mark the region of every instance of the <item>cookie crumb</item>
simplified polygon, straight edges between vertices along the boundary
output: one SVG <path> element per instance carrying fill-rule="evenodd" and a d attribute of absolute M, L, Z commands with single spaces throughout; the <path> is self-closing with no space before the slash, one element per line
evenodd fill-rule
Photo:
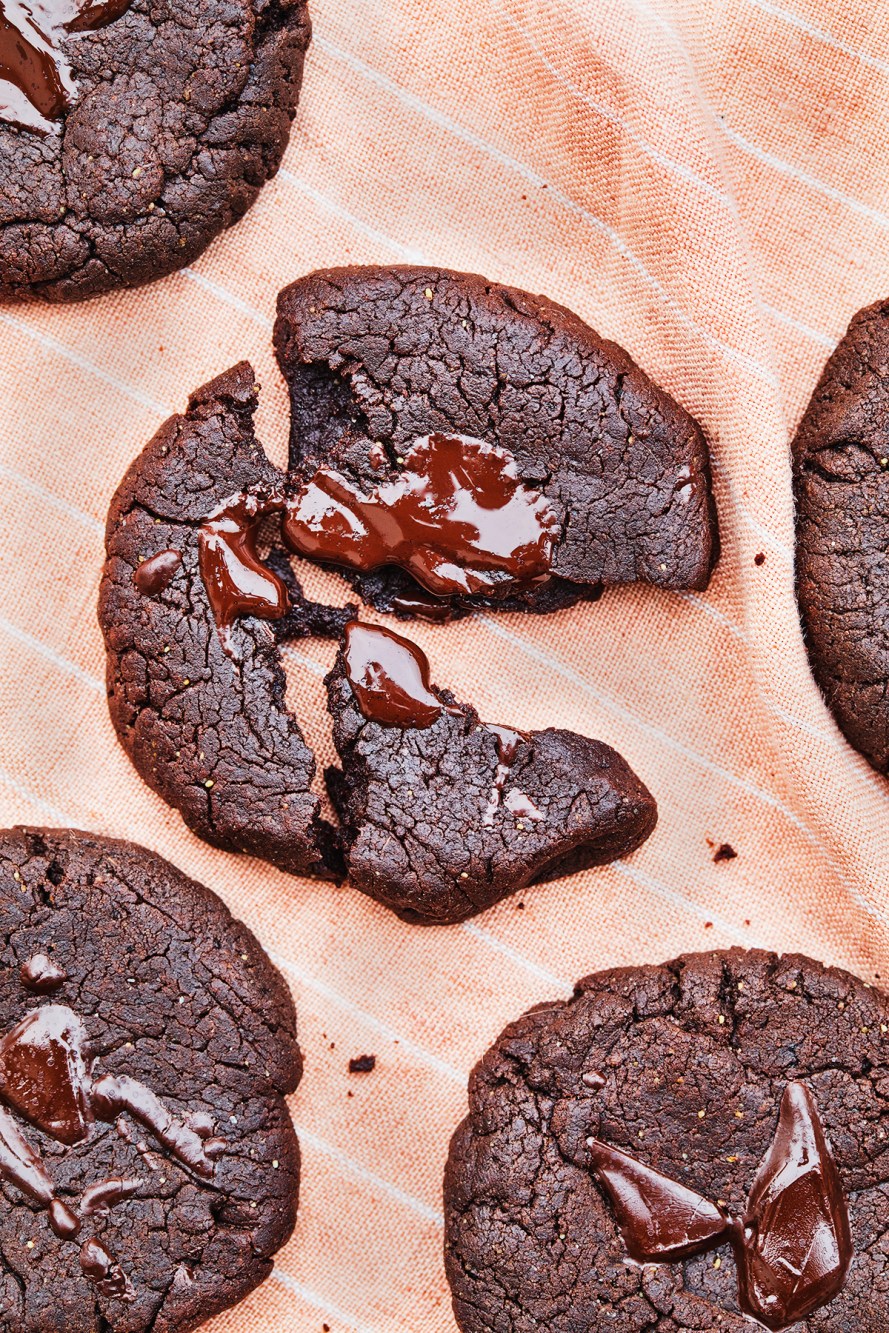
<path fill-rule="evenodd" d="M 765 562 L 766 558 L 765 553 L 760 552 L 755 555 L 754 560 L 754 564 L 757 566 L 762 566 Z"/>
<path fill-rule="evenodd" d="M 713 857 L 713 862 L 717 863 L 731 860 L 736 858 L 738 854 L 730 843 L 721 843 Z"/>
<path fill-rule="evenodd" d="M 376 1064 L 376 1056 L 371 1054 L 366 1054 L 349 1060 L 348 1070 L 350 1074 L 361 1073 L 368 1073 L 374 1071 Z"/>

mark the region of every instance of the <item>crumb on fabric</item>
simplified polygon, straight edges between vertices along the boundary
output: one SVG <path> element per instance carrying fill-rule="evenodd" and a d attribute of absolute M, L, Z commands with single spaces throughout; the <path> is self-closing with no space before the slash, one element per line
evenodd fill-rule
<path fill-rule="evenodd" d="M 732 860 L 736 858 L 738 854 L 730 844 L 726 843 L 722 843 L 715 852 L 713 858 L 714 863 Z"/>
<path fill-rule="evenodd" d="M 349 1060 L 349 1073 L 367 1073 L 371 1072 L 375 1069 L 376 1061 L 376 1056 L 371 1054 L 365 1054 Z"/>
<path fill-rule="evenodd" d="M 762 566 L 765 562 L 766 558 L 765 553 L 761 552 L 755 555 L 754 560 L 754 564 L 757 566 Z"/>

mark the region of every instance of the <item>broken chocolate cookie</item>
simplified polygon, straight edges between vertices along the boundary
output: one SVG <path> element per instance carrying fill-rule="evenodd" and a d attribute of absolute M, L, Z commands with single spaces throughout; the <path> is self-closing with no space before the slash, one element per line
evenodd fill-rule
<path fill-rule="evenodd" d="M 305 0 L 266 4 L 258 0 L 186 0 L 174 6 L 148 4 L 148 0 L 40 0 L 40 4 L 10 0 L 0 8 L 0 300 L 41 298 L 54 301 L 74 300 L 155 279 L 191 263 L 215 236 L 242 216 L 280 164 L 297 104 L 310 28 Z"/>
<path fill-rule="evenodd" d="M 417 645 L 387 629 L 354 621 L 346 627 L 344 644 L 327 682 L 336 745 L 343 768 L 327 771 L 328 787 L 341 821 L 347 870 L 351 884 L 410 920 L 430 924 L 456 923 L 529 884 L 624 856 L 645 841 L 656 824 L 656 802 L 620 755 L 606 745 L 568 731 L 552 729 L 529 733 L 481 722 L 474 709 L 430 685 L 428 660 Z"/>
<path fill-rule="evenodd" d="M 826 366 L 794 439 L 793 457 L 796 504 L 796 561 L 798 598 L 809 656 L 815 676 L 837 723 L 851 744 L 882 773 L 889 773 L 889 523 L 889 384 L 885 372 L 889 349 L 889 302 L 884 301 L 858 312 Z"/>
<path fill-rule="evenodd" d="M 217 847 L 259 855 L 288 871 L 327 877 L 340 871 L 335 831 L 320 816 L 319 800 L 311 789 L 316 762 L 285 702 L 285 677 L 269 615 L 280 618 L 280 634 L 338 634 L 350 614 L 306 603 L 285 562 L 262 562 L 257 551 L 257 515 L 280 490 L 284 478 L 267 460 L 252 431 L 257 397 L 253 371 L 245 362 L 193 394 L 187 413 L 169 420 L 132 465 L 110 505 L 99 615 L 106 642 L 109 704 L 117 735 L 141 776 L 167 802 L 180 810 L 190 828 Z M 230 517 L 235 496 L 251 511 L 251 522 L 239 528 Z"/>
<path fill-rule="evenodd" d="M 742 1333 L 751 1327 L 824 1333 L 889 1329 L 889 1267 L 884 1244 L 889 1160 L 882 1120 L 889 1061 L 883 1048 L 889 1020 L 889 998 L 849 974 L 803 957 L 737 950 L 684 956 L 662 966 L 615 969 L 582 979 L 570 1000 L 540 1005 L 506 1029 L 470 1077 L 470 1114 L 453 1137 L 445 1179 L 446 1261 L 461 1333 L 484 1333 L 501 1326 L 515 1333 L 570 1333 L 714 1330 Z"/>
<path fill-rule="evenodd" d="M 290 388 L 292 409 L 290 468 L 304 488 L 303 521 L 293 543 L 305 555 L 345 567 L 364 600 L 401 616 L 443 619 L 478 605 L 543 611 L 599 596 L 604 586 L 643 581 L 667 589 L 704 588 L 717 556 L 717 532 L 706 443 L 696 422 L 636 366 L 624 350 L 603 340 L 570 311 L 535 296 L 473 276 L 434 268 L 352 268 L 311 273 L 280 293 L 275 338 L 279 363 Z"/>
<path fill-rule="evenodd" d="M 187 1333 L 249 1294 L 272 1270 L 272 1257 L 294 1230 L 300 1154 L 284 1098 L 299 1083 L 301 1064 L 290 993 L 255 939 L 214 895 L 154 854 L 130 844 L 67 830 L 21 828 L 0 832 L 0 1253 L 0 1330 L 9 1333 L 91 1333 L 113 1328 L 135 1333 Z"/>

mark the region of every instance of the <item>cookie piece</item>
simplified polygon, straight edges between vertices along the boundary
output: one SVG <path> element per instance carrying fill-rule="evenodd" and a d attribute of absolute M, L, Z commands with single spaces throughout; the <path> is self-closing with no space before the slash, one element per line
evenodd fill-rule
<path fill-rule="evenodd" d="M 846 739 L 881 772 L 889 773 L 889 705 L 886 698 L 889 675 L 889 471 L 889 384 L 886 379 L 889 356 L 889 301 L 859 311 L 825 368 L 793 442 L 796 519 L 797 592 L 811 666 L 827 703 Z"/>
<path fill-rule="evenodd" d="M 664 588 L 705 588 L 717 556 L 717 530 L 706 443 L 696 422 L 640 370 L 620 347 L 603 340 L 571 312 L 547 300 L 473 276 L 429 268 L 354 268 L 317 271 L 280 293 L 274 344 L 292 401 L 291 470 L 302 482 L 337 498 L 341 514 L 326 521 L 326 541 L 300 546 L 308 555 L 343 562 L 343 534 L 350 529 L 368 530 L 368 498 L 414 495 L 426 481 L 428 521 L 441 547 L 445 517 L 458 531 L 467 520 L 460 508 L 488 484 L 479 469 L 484 450 L 500 450 L 502 463 L 541 504 L 540 526 L 551 545 L 531 574 L 515 560 L 498 563 L 499 540 L 510 537 L 513 525 L 506 521 L 485 545 L 489 568 L 513 575 L 489 583 L 429 581 L 422 567 L 382 565 L 376 540 L 357 552 L 349 577 L 362 597 L 380 610 L 442 618 L 482 604 L 543 611 L 597 597 L 604 586 L 642 581 Z M 455 495 L 430 475 L 428 442 L 436 438 L 464 442 L 464 461 L 451 470 L 461 480 Z M 442 564 L 459 553 L 465 525 L 441 549 Z M 476 506 L 469 522 L 479 524 Z"/>
<path fill-rule="evenodd" d="M 336 836 L 311 789 L 316 762 L 284 700 L 286 683 L 274 631 L 263 619 L 262 597 L 271 589 L 274 614 L 282 618 L 279 634 L 339 633 L 350 614 L 307 604 L 282 561 L 268 566 L 258 560 L 255 523 L 247 524 L 235 550 L 226 545 L 225 519 L 207 520 L 236 494 L 250 494 L 252 505 L 277 492 L 283 478 L 266 458 L 252 431 L 257 392 L 252 368 L 244 362 L 193 394 L 186 415 L 170 418 L 132 465 L 111 503 L 106 532 L 106 560 L 100 594 L 99 617 L 106 643 L 109 705 L 117 735 L 141 776 L 203 839 L 227 850 L 251 852 L 291 872 L 328 877 L 340 872 Z M 217 558 L 216 580 L 202 577 L 201 561 Z M 236 605 L 239 613 L 226 620 L 223 607 Z M 233 581 L 240 575 L 246 582 L 239 592 Z"/>
<path fill-rule="evenodd" d="M 46 0 L 38 6 L 6 5 L 0 20 L 0 299 L 74 300 L 147 282 L 191 263 L 216 235 L 239 219 L 280 164 L 296 108 L 310 29 L 306 0 L 285 0 L 272 6 L 259 0 L 186 0 L 175 6 L 149 4 L 147 0 Z"/>
<path fill-rule="evenodd" d="M 0 1331 L 13 1333 L 94 1333 L 113 1328 L 135 1333 L 186 1333 L 244 1297 L 272 1271 L 272 1257 L 294 1230 L 300 1154 L 284 1098 L 300 1080 L 301 1060 L 290 993 L 251 933 L 232 918 L 220 899 L 153 853 L 133 845 L 69 830 L 17 828 L 0 833 L 0 1234 Z"/>
<path fill-rule="evenodd" d="M 429 662 L 418 646 L 389 630 L 355 621 L 346 628 L 344 644 L 327 681 L 335 744 L 343 767 L 327 771 L 328 788 L 342 823 L 344 849 L 350 883 L 407 919 L 431 925 L 461 921 L 529 884 L 624 856 L 646 841 L 657 821 L 656 802 L 622 757 L 606 745 L 562 729 L 528 733 L 481 723 L 475 709 L 429 684 Z"/>
<path fill-rule="evenodd" d="M 585 978 L 568 1001 L 539 1005 L 506 1029 L 470 1076 L 470 1114 L 453 1136 L 445 1177 L 446 1259 L 458 1325 L 466 1333 L 502 1328 L 514 1333 L 569 1333 L 710 1330 L 745 1333 L 752 1325 L 825 1333 L 889 1330 L 889 1262 L 885 1250 L 889 1156 L 883 1124 L 889 1065 L 885 1048 L 889 998 L 839 969 L 826 968 L 802 956 L 737 950 L 684 956 L 662 966 L 615 969 Z"/>

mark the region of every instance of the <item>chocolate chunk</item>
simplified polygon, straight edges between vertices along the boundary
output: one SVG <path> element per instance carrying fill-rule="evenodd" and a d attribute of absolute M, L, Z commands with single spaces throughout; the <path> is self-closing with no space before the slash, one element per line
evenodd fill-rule
<path fill-rule="evenodd" d="M 66 973 L 45 954 L 35 954 L 22 965 L 20 971 L 23 984 L 26 988 L 36 994 L 50 994 L 61 988 L 67 979 Z"/>
<path fill-rule="evenodd" d="M 129 844 L 64 830 L 17 829 L 0 832 L 0 956 L 13 959 L 24 947 L 35 957 L 53 941 L 57 966 L 67 975 L 66 1004 L 41 1002 L 19 984 L 0 988 L 0 1251 L 14 1282 L 0 1277 L 0 1333 L 92 1333 L 101 1328 L 140 1333 L 185 1333 L 246 1296 L 271 1272 L 273 1255 L 293 1232 L 300 1159 L 285 1099 L 300 1081 L 301 1065 L 290 993 L 249 931 L 233 919 L 220 900 L 154 854 Z M 52 866 L 58 881 L 50 898 L 45 891 Z"/>
<path fill-rule="evenodd" d="M 648 837 L 657 821 L 655 801 L 623 759 L 606 745 L 566 731 L 521 732 L 481 723 L 474 709 L 429 684 L 428 663 L 416 646 L 382 627 L 357 626 L 327 680 L 335 743 L 343 768 L 327 770 L 328 788 L 342 823 L 348 874 L 353 885 L 410 920 L 427 923 L 455 923 L 533 882 L 627 855 Z M 365 687 L 370 665 L 395 659 L 398 671 L 409 670 L 408 688 L 399 687 L 392 707 L 391 678 L 377 672 L 375 698 Z M 362 652 L 354 650 L 358 631 Z"/>
<path fill-rule="evenodd" d="M 609 1328 L 621 1333 L 697 1330 L 742 1333 L 753 1325 L 804 1333 L 845 1333 L 889 1329 L 889 1262 L 883 1242 L 887 1212 L 883 1104 L 889 1065 L 881 1034 L 889 1024 L 889 997 L 849 974 L 803 957 L 737 949 L 685 956 L 666 964 L 614 969 L 582 979 L 571 999 L 538 1005 L 504 1031 L 471 1075 L 469 1115 L 453 1136 L 445 1177 L 446 1263 L 461 1333 L 486 1333 L 495 1328 L 563 1333 Z"/>
<path fill-rule="evenodd" d="M 206 519 L 225 510 L 232 496 L 276 493 L 282 481 L 252 434 L 257 392 L 253 370 L 244 363 L 195 393 L 184 416 L 171 418 L 134 462 L 113 500 L 108 519 L 105 569 L 98 608 L 109 662 L 109 707 L 119 738 L 144 780 L 181 814 L 192 829 L 215 846 L 257 854 L 292 872 L 325 876 L 339 873 L 335 833 L 320 815 L 320 803 L 311 788 L 316 762 L 285 702 L 285 678 L 275 637 L 256 615 L 218 622 L 200 567 L 206 556 Z M 267 578 L 280 584 L 288 634 L 309 631 L 339 633 L 349 614 L 307 604 L 291 574 L 291 591 L 270 568 Z M 173 549 L 182 557 L 174 581 L 153 597 L 145 597 L 132 581 L 140 559 Z M 253 535 L 240 548 L 240 569 L 255 549 Z"/>
<path fill-rule="evenodd" d="M 466 274 L 419 268 L 351 268 L 317 272 L 281 292 L 274 342 L 292 400 L 291 469 L 307 488 L 320 469 L 338 476 L 351 521 L 365 496 L 411 493 L 413 452 L 419 440 L 467 437 L 503 454 L 528 494 L 536 493 L 548 540 L 555 539 L 547 560 L 531 565 L 537 582 L 469 577 L 471 551 L 455 562 L 464 586 L 438 583 L 432 566 L 447 555 L 447 545 L 420 556 L 413 572 L 459 614 L 478 604 L 545 610 L 598 596 L 603 586 L 643 581 L 667 588 L 705 588 L 717 554 L 717 538 L 706 445 L 695 421 L 651 382 L 622 349 L 601 339 L 574 315 L 546 300 Z M 383 553 L 377 548 L 374 558 L 348 575 L 364 599 L 380 609 L 413 616 L 417 583 L 391 564 L 366 572 Z M 318 559 L 338 559 L 330 537 L 312 552 Z M 444 525 L 438 520 L 432 538 L 439 543 Z"/>
<path fill-rule="evenodd" d="M 0 300 L 74 300 L 147 282 L 192 263 L 213 238 L 243 215 L 280 164 L 297 104 L 310 29 L 306 0 L 267 5 L 261 0 L 184 0 L 172 7 L 131 0 L 7 0 L 0 8 Z"/>
<path fill-rule="evenodd" d="M 889 588 L 886 553 L 889 548 L 889 436 L 886 425 L 889 408 L 889 382 L 884 371 L 889 347 L 889 302 L 882 301 L 859 312 L 826 365 L 792 444 L 796 506 L 796 557 L 797 591 L 809 656 L 814 675 L 839 726 L 851 744 L 882 773 L 889 773 L 889 705 L 887 691 L 889 649 Z"/>

